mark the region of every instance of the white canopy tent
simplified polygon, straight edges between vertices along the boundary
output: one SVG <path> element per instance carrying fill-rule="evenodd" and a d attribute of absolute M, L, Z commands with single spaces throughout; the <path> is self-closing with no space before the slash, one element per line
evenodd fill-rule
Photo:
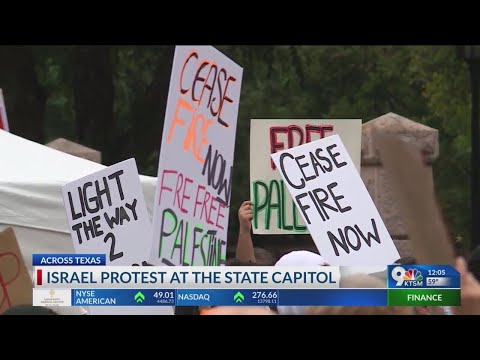
<path fill-rule="evenodd" d="M 70 234 L 60 186 L 106 167 L 103 165 L 58 151 L 45 146 L 19 137 L 0 129 L 0 232 L 8 227 L 13 227 L 28 269 L 32 272 L 32 253 L 74 253 L 73 243 Z M 144 176 L 140 176 L 146 203 L 150 216 L 152 216 L 153 202 L 155 194 L 156 178 Z M 134 314 L 152 313 L 148 307 L 134 307 Z M 62 309 L 64 313 L 79 313 L 78 308 L 70 308 L 70 310 Z"/>

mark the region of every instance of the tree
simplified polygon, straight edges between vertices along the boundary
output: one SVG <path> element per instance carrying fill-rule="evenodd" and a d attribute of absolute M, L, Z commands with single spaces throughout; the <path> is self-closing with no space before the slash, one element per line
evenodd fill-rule
<path fill-rule="evenodd" d="M 115 142 L 113 136 L 113 130 L 115 125 L 113 108 L 114 102 L 114 96 L 113 73 L 111 57 L 111 48 L 108 46 L 76 46 L 74 49 L 73 62 L 73 84 L 74 104 L 76 131 L 78 141 L 85 145 L 101 151 L 104 163 L 109 164 L 116 150 Z"/>
<path fill-rule="evenodd" d="M 36 75 L 34 58 L 31 46 L 0 46 L 0 85 L 3 90 L 5 102 L 9 120 L 10 131 L 19 136 L 41 143 L 45 141 L 44 118 L 47 94 L 39 83 Z"/>
<path fill-rule="evenodd" d="M 470 103 L 467 67 L 457 56 L 453 46 L 233 46 L 218 46 L 217 48 L 244 68 L 235 147 L 234 178 L 231 203 L 230 224 L 233 240 L 236 227 L 236 212 L 241 202 L 249 197 L 249 152 L 250 118 L 360 118 L 367 121 L 389 112 L 394 112 L 437 129 L 440 135 L 440 157 L 434 164 L 434 178 L 442 209 L 453 233 L 458 233 L 468 240 L 470 225 L 469 198 L 470 150 L 469 109 Z M 107 165 L 134 156 L 142 174 L 156 175 L 173 55 L 174 46 L 137 47 L 127 46 L 102 47 L 88 46 L 37 47 L 35 61 L 41 86 L 36 84 L 31 57 L 27 52 L 0 50 L 0 84 L 4 89 L 12 127 L 24 126 L 24 133 L 31 131 L 30 137 L 42 138 L 43 114 L 40 106 L 47 92 L 46 135 L 56 137 L 66 133 L 75 140 L 103 151 Z M 17 114 L 29 111 L 15 126 Z M 21 81 L 17 87 L 17 76 Z M 25 103 L 34 104 L 26 108 Z"/>

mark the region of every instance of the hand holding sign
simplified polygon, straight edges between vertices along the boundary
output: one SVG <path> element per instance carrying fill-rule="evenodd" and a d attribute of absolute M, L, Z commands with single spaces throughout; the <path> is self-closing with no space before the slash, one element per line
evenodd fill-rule
<path fill-rule="evenodd" d="M 252 207 L 253 203 L 250 201 L 244 201 L 241 205 L 238 212 L 240 231 L 245 231 L 250 232 L 251 228 L 251 221 L 253 217 L 252 212 Z"/>

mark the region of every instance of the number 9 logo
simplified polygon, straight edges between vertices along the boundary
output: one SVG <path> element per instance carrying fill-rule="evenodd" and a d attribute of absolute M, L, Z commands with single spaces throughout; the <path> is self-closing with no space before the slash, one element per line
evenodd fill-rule
<path fill-rule="evenodd" d="M 404 280 L 404 276 L 406 272 L 404 268 L 400 266 L 398 266 L 394 268 L 391 273 L 391 277 L 396 281 L 397 281 L 396 285 L 399 286 L 400 286 L 403 284 Z"/>

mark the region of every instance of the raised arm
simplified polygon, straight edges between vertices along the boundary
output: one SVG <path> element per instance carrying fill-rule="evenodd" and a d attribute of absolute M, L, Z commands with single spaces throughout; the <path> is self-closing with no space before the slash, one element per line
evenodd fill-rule
<path fill-rule="evenodd" d="M 254 249 L 251 234 L 251 221 L 253 217 L 252 212 L 252 207 L 253 203 L 250 201 L 244 201 L 240 207 L 238 211 L 239 225 L 239 234 L 237 244 L 236 255 L 236 259 L 247 262 L 255 262 Z"/>

